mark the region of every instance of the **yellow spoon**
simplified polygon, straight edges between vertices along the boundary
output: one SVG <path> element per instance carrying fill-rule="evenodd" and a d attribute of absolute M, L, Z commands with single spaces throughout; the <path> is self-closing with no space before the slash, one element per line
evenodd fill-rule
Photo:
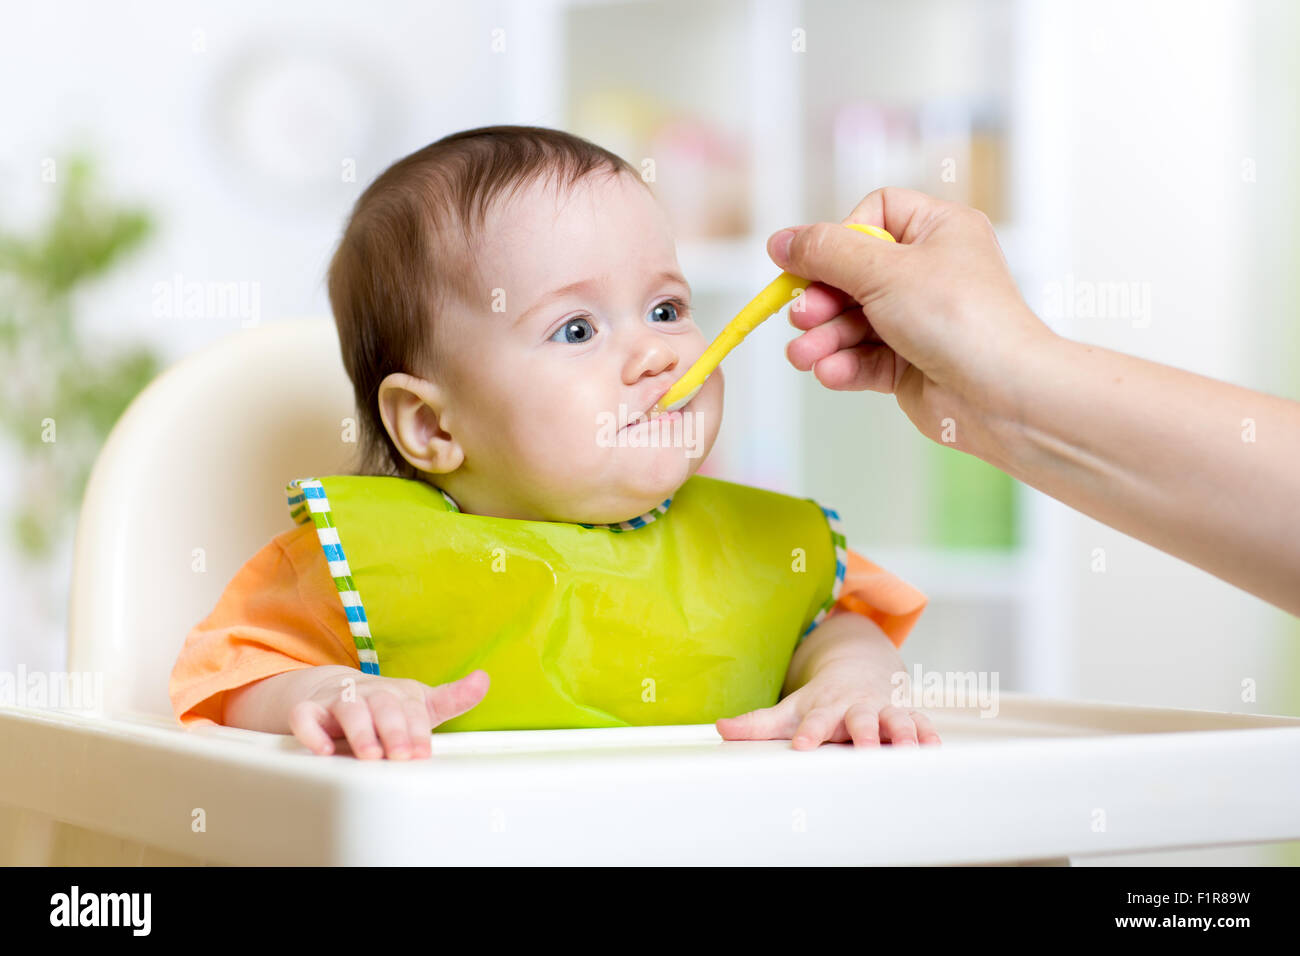
<path fill-rule="evenodd" d="M 672 411 L 683 406 L 692 399 L 726 355 L 738 345 L 756 327 L 791 301 L 794 296 L 805 289 L 812 281 L 784 271 L 770 283 L 726 325 L 709 347 L 681 378 L 661 397 L 654 407 L 654 411 Z M 896 241 L 886 230 L 871 225 L 851 223 L 848 227 L 890 242 Z"/>

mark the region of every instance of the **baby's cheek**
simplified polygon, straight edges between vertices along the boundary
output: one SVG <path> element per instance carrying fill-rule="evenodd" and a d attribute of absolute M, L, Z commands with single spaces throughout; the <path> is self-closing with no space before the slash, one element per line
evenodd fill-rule
<path fill-rule="evenodd" d="M 590 472 L 600 448 L 597 423 L 577 416 L 532 415 L 527 426 L 513 434 L 511 442 L 516 468 L 527 472 L 531 481 L 555 487 L 571 487 L 574 477 Z"/>
<path fill-rule="evenodd" d="M 596 476 L 604 472 L 599 464 L 609 453 L 609 449 L 617 444 L 619 422 L 614 414 L 602 415 L 600 422 L 593 420 L 576 424 L 568 433 L 565 459 L 570 470 L 582 475 Z"/>

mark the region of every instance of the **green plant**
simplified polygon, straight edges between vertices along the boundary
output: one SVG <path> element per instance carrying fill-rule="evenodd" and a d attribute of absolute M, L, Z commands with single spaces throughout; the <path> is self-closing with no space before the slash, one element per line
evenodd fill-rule
<path fill-rule="evenodd" d="M 94 458 L 114 423 L 139 391 L 159 372 L 160 361 L 151 349 L 137 345 L 107 354 L 101 345 L 87 341 L 77 326 L 75 294 L 88 281 L 105 275 L 152 233 L 151 217 L 141 209 L 117 207 L 97 195 L 91 159 L 80 155 L 47 167 L 56 196 L 47 220 L 28 237 L 0 233 L 0 428 L 20 454 L 20 490 L 11 530 L 22 553 L 38 560 L 49 556 L 79 504 Z"/>

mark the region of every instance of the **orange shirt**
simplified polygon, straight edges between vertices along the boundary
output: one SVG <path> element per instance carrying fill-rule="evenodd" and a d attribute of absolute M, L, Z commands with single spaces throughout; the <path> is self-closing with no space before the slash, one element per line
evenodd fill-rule
<path fill-rule="evenodd" d="M 314 525 L 309 522 L 277 535 L 235 574 L 212 612 L 189 632 L 170 677 L 169 693 L 177 718 L 187 726 L 222 723 L 225 692 L 265 678 L 299 668 L 323 665 L 360 666 L 357 649 Z M 921 592 L 852 551 L 847 549 L 847 569 L 841 592 L 832 614 L 847 611 L 863 614 L 876 622 L 899 647 L 928 602 Z"/>

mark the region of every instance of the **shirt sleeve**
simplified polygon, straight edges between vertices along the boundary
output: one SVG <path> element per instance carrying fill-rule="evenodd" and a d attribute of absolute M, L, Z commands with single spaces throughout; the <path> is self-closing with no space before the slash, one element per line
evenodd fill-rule
<path fill-rule="evenodd" d="M 189 632 L 170 676 L 169 693 L 177 719 L 186 726 L 222 723 L 226 692 L 286 671 L 321 665 L 361 666 L 346 616 L 313 525 L 308 523 L 276 536 L 237 572 L 225 589 L 212 613 Z"/>
<path fill-rule="evenodd" d="M 838 600 L 828 617 L 848 611 L 864 615 L 879 625 L 896 647 L 900 647 L 928 603 L 928 597 L 911 585 L 874 564 L 851 549 L 846 549 L 847 565 L 845 577 Z"/>

